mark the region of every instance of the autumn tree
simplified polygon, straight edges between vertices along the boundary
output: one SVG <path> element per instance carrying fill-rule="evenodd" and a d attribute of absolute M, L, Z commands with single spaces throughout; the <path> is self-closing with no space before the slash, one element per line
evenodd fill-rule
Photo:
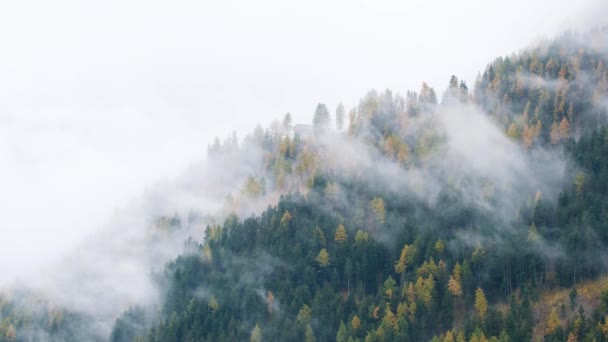
<path fill-rule="evenodd" d="M 330 261 L 329 255 L 326 249 L 325 248 L 321 249 L 321 250 L 316 258 L 317 263 L 318 261 L 319 266 L 324 267 L 328 266 Z"/>
<path fill-rule="evenodd" d="M 384 152 L 392 159 L 396 159 L 401 145 L 401 143 L 399 139 L 396 135 L 392 134 L 391 134 L 387 136 L 386 135 L 384 142 Z"/>
<path fill-rule="evenodd" d="M 415 290 L 414 285 L 411 281 L 410 283 L 409 281 L 407 289 L 404 289 L 405 295 L 407 297 L 408 301 L 413 302 L 415 299 L 416 294 Z"/>
<path fill-rule="evenodd" d="M 405 143 L 400 143 L 399 148 L 397 155 L 397 161 L 402 164 L 406 162 L 408 160 L 409 156 L 409 146 Z"/>
<path fill-rule="evenodd" d="M 376 216 L 377 221 L 381 224 L 385 224 L 386 213 L 384 201 L 381 197 L 374 197 L 370 203 L 370 206 L 372 210 Z"/>
<path fill-rule="evenodd" d="M 427 309 L 430 305 L 433 299 L 433 293 L 435 282 L 432 275 L 425 279 L 418 277 L 415 285 L 414 286 L 416 297 L 420 299 L 424 304 Z"/>
<path fill-rule="evenodd" d="M 565 116 L 560 123 L 559 128 L 560 138 L 563 139 L 567 139 L 570 135 L 570 125 Z"/>
<path fill-rule="evenodd" d="M 450 275 L 448 283 L 448 288 L 451 294 L 457 297 L 462 296 L 462 289 L 461 274 L 462 272 L 460 264 L 457 262 L 453 270 L 452 275 Z"/>
<path fill-rule="evenodd" d="M 507 135 L 513 139 L 518 139 L 519 137 L 519 135 L 517 127 L 515 124 L 516 123 L 511 123 L 507 131 Z"/>
<path fill-rule="evenodd" d="M 445 335 L 443 342 L 455 342 L 454 337 L 451 331 L 448 330 Z"/>
<path fill-rule="evenodd" d="M 394 331 L 398 331 L 399 329 L 398 321 L 396 317 L 392 311 L 389 303 L 386 303 L 385 307 L 384 316 L 382 320 L 382 324 L 386 327 L 393 330 Z"/>
<path fill-rule="evenodd" d="M 399 260 L 396 261 L 394 265 L 395 272 L 401 274 L 401 278 L 400 282 L 402 287 L 404 285 L 405 277 L 405 272 L 408 265 L 412 262 L 413 258 L 414 246 L 405 244 L 402 249 Z"/>
<path fill-rule="evenodd" d="M 552 145 L 553 144 L 555 144 L 564 139 L 567 139 L 570 135 L 570 125 L 566 117 L 563 117 L 559 125 L 555 122 L 552 124 L 551 129 L 550 137 Z"/>
<path fill-rule="evenodd" d="M 339 244 L 340 244 L 346 241 L 348 237 L 346 230 L 343 224 L 339 224 L 335 234 L 335 241 Z"/>
<path fill-rule="evenodd" d="M 281 218 L 280 223 L 281 227 L 286 228 L 287 228 L 289 224 L 291 221 L 292 217 L 289 211 L 285 211 Z"/>
<path fill-rule="evenodd" d="M 301 323 L 307 323 L 311 320 L 312 316 L 312 310 L 308 305 L 304 304 L 303 305 L 300 309 L 296 317 L 296 320 Z"/>
<path fill-rule="evenodd" d="M 477 288 L 475 295 L 475 301 L 474 306 L 480 318 L 484 318 L 486 313 L 488 309 L 488 303 L 483 290 L 481 288 Z"/>
<path fill-rule="evenodd" d="M 531 223 L 528 233 L 528 241 L 533 242 L 535 243 L 540 241 L 540 236 L 538 232 L 537 228 L 534 222 Z"/>
<path fill-rule="evenodd" d="M 356 331 L 360 328 L 361 324 L 361 321 L 357 315 L 354 315 L 354 316 L 351 321 L 351 326 L 354 331 Z"/>
<path fill-rule="evenodd" d="M 536 140 L 542 129 L 542 125 L 540 120 L 538 120 L 536 125 L 530 126 L 526 125 L 523 132 L 522 137 L 523 144 L 526 149 L 528 149 L 532 147 Z"/>
<path fill-rule="evenodd" d="M 322 230 L 317 226 L 314 228 L 313 229 L 313 236 L 314 238 L 319 244 L 324 245 L 327 243 L 326 238 Z"/>
<path fill-rule="evenodd" d="M 488 342 L 488 340 L 485 335 L 483 331 L 481 329 L 477 328 L 473 333 L 470 339 L 470 342 Z"/>
<path fill-rule="evenodd" d="M 316 339 L 314 335 L 314 332 L 311 325 L 309 324 L 306 325 L 305 336 L 305 342 L 316 342 Z"/>
<path fill-rule="evenodd" d="M 336 342 L 347 342 L 348 336 L 348 334 L 346 326 L 344 323 L 344 321 L 340 321 L 340 323 L 336 338 Z"/>
<path fill-rule="evenodd" d="M 561 324 L 557 311 L 554 307 L 550 313 L 550 314 L 546 323 L 545 331 L 545 335 L 549 335 L 556 331 L 557 329 Z"/>
<path fill-rule="evenodd" d="M 210 300 L 208 305 L 211 311 L 214 312 L 219 308 L 219 304 L 215 296 L 211 296 Z"/>
<path fill-rule="evenodd" d="M 360 229 L 358 230 L 357 231 L 355 237 L 355 242 L 361 244 L 367 242 L 369 239 L 369 233 Z"/>
<path fill-rule="evenodd" d="M 251 330 L 250 338 L 250 342 L 262 342 L 262 333 L 261 329 L 257 323 L 256 325 L 252 331 Z"/>
<path fill-rule="evenodd" d="M 584 188 L 585 180 L 585 174 L 582 172 L 578 172 L 575 177 L 574 182 L 576 193 L 576 194 L 580 196 L 582 193 Z"/>
<path fill-rule="evenodd" d="M 608 320 L 606 319 L 605 319 L 603 324 L 601 324 L 600 328 L 605 338 L 608 339 Z"/>
<path fill-rule="evenodd" d="M 267 310 L 270 316 L 272 314 L 274 301 L 275 301 L 274 296 L 274 294 L 270 291 L 268 291 L 266 301 L 267 306 Z"/>
<path fill-rule="evenodd" d="M 5 335 L 8 341 L 15 341 L 17 336 L 15 326 L 14 328 L 13 324 L 10 324 L 7 329 Z"/>
<path fill-rule="evenodd" d="M 445 244 L 442 239 L 438 239 L 435 243 L 433 247 L 434 250 L 439 258 L 442 256 L 445 249 Z"/>
<path fill-rule="evenodd" d="M 556 144 L 561 140 L 560 129 L 558 124 L 554 122 L 553 123 L 551 126 L 550 137 L 550 141 L 552 144 Z"/>
<path fill-rule="evenodd" d="M 248 196 L 252 198 L 255 198 L 260 196 L 264 194 L 266 190 L 262 187 L 264 186 L 265 188 L 265 184 L 263 184 L 257 179 L 250 175 L 247 179 L 244 186 L 243 192 Z"/>

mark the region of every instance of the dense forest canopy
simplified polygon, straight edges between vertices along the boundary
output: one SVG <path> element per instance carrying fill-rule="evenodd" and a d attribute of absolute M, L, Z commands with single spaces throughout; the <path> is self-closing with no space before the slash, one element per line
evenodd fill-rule
<path fill-rule="evenodd" d="M 608 29 L 597 29 L 584 34 L 571 33 L 490 63 L 472 88 L 452 75 L 445 91 L 439 94 L 424 82 L 418 92 L 369 91 L 353 109 L 340 104 L 335 111 L 320 103 L 312 114 L 312 125 L 295 124 L 289 113 L 266 129 L 259 126 L 240 143 L 236 137 L 215 141 L 208 147 L 208 163 L 226 166 L 227 159 L 255 156 L 261 167 L 249 167 L 237 187 L 220 198 L 224 220 L 200 227 L 202 238 L 186 239 L 181 255 L 150 275 L 162 294 L 159 304 L 136 303 L 114 321 L 110 341 L 442 341 L 608 341 L 608 289 L 604 281 L 608 235 L 608 42 Z M 0 340 L 103 340 L 94 318 L 78 313 L 78 308 L 60 308 L 44 302 L 25 305 L 15 295 L 0 300 Z M 153 229 L 179 230 L 186 217 L 160 217 Z"/>

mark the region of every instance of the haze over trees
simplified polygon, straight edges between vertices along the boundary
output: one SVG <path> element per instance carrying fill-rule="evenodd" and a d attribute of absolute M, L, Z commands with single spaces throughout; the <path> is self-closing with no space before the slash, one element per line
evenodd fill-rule
<path fill-rule="evenodd" d="M 241 144 L 235 136 L 209 145 L 209 163 L 221 163 L 222 158 L 246 148 L 259 152 L 261 168 L 241 180 L 241 190 L 221 199 L 229 213 L 216 223 L 200 227 L 204 239 L 186 239 L 182 254 L 151 275 L 161 292 L 162 302 L 157 305 L 134 305 L 114 320 L 110 341 L 468 341 L 608 341 L 608 290 L 603 282 L 608 236 L 608 55 L 606 49 L 607 29 L 566 35 L 511 56 L 499 58 L 489 64 L 471 89 L 455 75 L 448 77 L 440 102 L 436 91 L 424 82 L 419 90 L 400 95 L 389 90 L 365 94 L 358 105 L 347 110 L 341 103 L 335 110 L 336 130 L 332 127 L 330 110 L 322 103 L 313 110 L 310 135 L 297 133 L 290 113 L 267 129 L 258 126 Z M 48 339 L 53 340 L 99 339 L 90 318 L 60 307 L 34 311 L 10 298 L 1 298 L 0 341 Z M 183 217 L 165 217 L 156 222 L 166 233 L 180 228 Z M 237 216 L 238 208 L 253 208 L 252 202 L 267 204 L 259 214 Z"/>

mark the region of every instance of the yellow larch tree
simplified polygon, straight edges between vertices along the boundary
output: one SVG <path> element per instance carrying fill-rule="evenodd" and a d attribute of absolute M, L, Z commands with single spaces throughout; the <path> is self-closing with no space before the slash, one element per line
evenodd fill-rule
<path fill-rule="evenodd" d="M 559 317 L 555 308 L 554 307 L 551 311 L 546 324 L 545 331 L 545 335 L 548 335 L 554 333 L 561 324 Z"/>
<path fill-rule="evenodd" d="M 292 216 L 289 212 L 290 211 L 285 211 L 281 218 L 280 223 L 281 227 L 286 228 L 289 224 L 291 222 Z"/>
<path fill-rule="evenodd" d="M 12 323 L 10 324 L 7 329 L 5 335 L 8 341 L 15 341 L 17 337 L 16 330 Z"/>
<path fill-rule="evenodd" d="M 562 139 L 567 139 L 570 135 L 570 126 L 569 122 L 565 116 L 560 123 L 559 127 L 560 137 Z"/>
<path fill-rule="evenodd" d="M 372 210 L 376 216 L 376 218 L 380 224 L 384 224 L 385 222 L 386 216 L 385 205 L 384 200 L 380 197 L 374 197 L 370 203 L 370 206 Z"/>
<path fill-rule="evenodd" d="M 561 139 L 560 130 L 559 126 L 556 122 L 553 122 L 552 126 L 551 124 L 550 139 L 550 140 L 552 144 L 557 144 Z"/>
<path fill-rule="evenodd" d="M 399 260 L 396 261 L 394 265 L 395 272 L 399 273 L 402 276 L 400 281 L 402 286 L 404 285 L 405 277 L 405 272 L 407 267 L 413 259 L 414 246 L 405 244 L 402 249 Z"/>
<path fill-rule="evenodd" d="M 267 310 L 270 315 L 272 314 L 273 306 L 275 300 L 274 297 L 273 293 L 270 291 L 268 291 L 267 298 L 266 297 Z"/>
<path fill-rule="evenodd" d="M 457 262 L 449 279 L 448 284 L 448 289 L 452 295 L 458 297 L 462 295 L 462 290 L 461 275 L 462 271 L 461 269 L 461 265 Z"/>
<path fill-rule="evenodd" d="M 385 309 L 384 316 L 382 320 L 382 324 L 386 327 L 390 328 L 394 331 L 398 331 L 399 329 L 398 321 L 396 317 L 392 311 L 389 303 L 386 303 Z"/>
<path fill-rule="evenodd" d="M 339 244 L 340 244 L 346 241 L 348 237 L 346 230 L 343 224 L 339 224 L 339 225 L 336 231 L 334 240 Z"/>
<path fill-rule="evenodd" d="M 475 295 L 475 301 L 474 306 L 479 316 L 483 319 L 488 309 L 488 303 L 484 293 L 482 289 L 481 288 L 477 288 Z"/>
<path fill-rule="evenodd" d="M 518 139 L 519 137 L 519 135 L 517 127 L 515 124 L 516 123 L 511 123 L 507 131 L 507 135 L 513 139 Z"/>
<path fill-rule="evenodd" d="M 316 258 L 316 260 L 321 267 L 325 267 L 329 265 L 330 260 L 329 255 L 326 249 L 325 248 L 321 249 L 321 250 Z"/>
<path fill-rule="evenodd" d="M 250 342 L 261 342 L 262 340 L 262 333 L 261 329 L 257 323 L 256 325 L 252 331 L 250 337 Z"/>
<path fill-rule="evenodd" d="M 361 322 L 357 315 L 355 315 L 351 321 L 351 326 L 354 331 L 356 331 L 360 328 L 361 324 Z"/>

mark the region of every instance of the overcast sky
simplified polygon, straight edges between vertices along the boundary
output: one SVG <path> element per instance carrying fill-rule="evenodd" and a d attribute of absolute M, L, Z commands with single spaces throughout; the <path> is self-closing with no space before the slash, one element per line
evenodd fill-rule
<path fill-rule="evenodd" d="M 550 37 L 567 28 L 601 24 L 607 8 L 597 0 L 562 1 L 548 0 L 464 0 L 458 1 L 398 0 L 220 1 L 5 1 L 0 4 L 0 213 L 0 265 L 4 278 L 34 269 L 60 255 L 101 225 L 110 214 L 159 180 L 175 178 L 186 165 L 203 157 L 208 143 L 215 135 L 226 136 L 236 129 L 241 137 L 259 122 L 264 125 L 290 111 L 298 122 L 309 122 L 317 102 L 326 102 L 331 109 L 341 100 L 350 108 L 369 89 L 417 90 L 424 80 L 441 93 L 452 73 L 472 84 L 477 73 L 493 58 L 516 51 L 543 37 Z"/>

